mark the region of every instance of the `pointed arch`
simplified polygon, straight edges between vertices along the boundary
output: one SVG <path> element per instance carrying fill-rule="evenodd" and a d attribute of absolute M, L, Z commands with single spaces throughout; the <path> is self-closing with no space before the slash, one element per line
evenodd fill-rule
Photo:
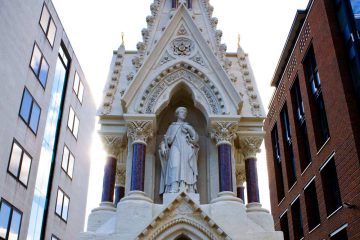
<path fill-rule="evenodd" d="M 151 114 L 158 113 L 167 105 L 175 91 L 180 87 L 184 87 L 189 90 L 193 98 L 195 106 L 202 111 L 205 116 L 226 114 L 226 108 L 220 92 L 214 84 L 207 78 L 205 74 L 193 66 L 185 62 L 181 62 L 168 68 L 153 80 L 142 94 L 142 97 L 139 104 L 138 111 L 141 113 Z"/>

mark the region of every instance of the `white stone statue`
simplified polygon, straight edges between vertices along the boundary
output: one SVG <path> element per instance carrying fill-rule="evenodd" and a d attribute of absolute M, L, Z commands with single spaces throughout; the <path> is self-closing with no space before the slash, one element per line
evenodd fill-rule
<path fill-rule="evenodd" d="M 160 194 L 167 193 L 176 193 L 180 191 L 183 191 L 196 194 L 197 190 L 196 182 L 197 184 L 198 170 L 197 163 L 199 147 L 198 143 L 199 139 L 198 135 L 194 129 L 189 123 L 185 122 L 187 111 L 186 107 L 178 107 L 176 111 L 177 122 L 173 122 L 169 127 L 160 145 L 159 152 L 161 164 L 161 171 Z"/>

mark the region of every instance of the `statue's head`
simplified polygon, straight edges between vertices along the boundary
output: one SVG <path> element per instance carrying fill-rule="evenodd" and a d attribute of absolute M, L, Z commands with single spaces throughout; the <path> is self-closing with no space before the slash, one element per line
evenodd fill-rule
<path fill-rule="evenodd" d="M 178 119 L 185 120 L 185 119 L 187 115 L 187 109 L 184 107 L 178 107 L 175 112 L 175 114 Z"/>

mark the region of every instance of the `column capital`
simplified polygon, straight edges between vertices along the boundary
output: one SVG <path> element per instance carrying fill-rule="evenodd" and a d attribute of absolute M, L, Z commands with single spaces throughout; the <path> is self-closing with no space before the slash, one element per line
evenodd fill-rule
<path fill-rule="evenodd" d="M 116 186 L 120 186 L 124 187 L 125 186 L 126 176 L 126 166 L 124 165 L 117 165 L 116 174 L 116 180 L 115 184 Z"/>
<path fill-rule="evenodd" d="M 236 186 L 238 187 L 243 186 L 243 185 L 246 180 L 246 176 L 245 169 L 244 165 L 242 168 L 239 168 L 238 165 L 235 172 L 236 178 Z"/>
<path fill-rule="evenodd" d="M 225 144 L 232 145 L 232 141 L 235 139 L 238 128 L 238 122 L 232 121 L 215 121 L 217 122 L 212 122 L 211 137 L 213 139 L 216 141 L 217 145 Z"/>
<path fill-rule="evenodd" d="M 120 149 L 122 149 L 125 142 L 124 136 L 120 135 L 102 135 L 101 138 L 103 145 L 108 155 L 114 157 L 114 158 L 118 158 L 119 153 L 123 150 Z"/>
<path fill-rule="evenodd" d="M 128 132 L 127 130 L 127 135 L 133 142 L 133 144 L 136 143 L 147 145 L 148 140 L 153 136 L 153 121 L 149 120 L 143 120 L 145 121 L 138 120 L 140 121 L 131 121 L 127 122 Z"/>
<path fill-rule="evenodd" d="M 263 139 L 263 136 L 239 136 L 239 140 L 242 153 L 243 153 L 244 157 L 245 160 L 251 158 L 256 158 L 256 154 L 259 153 L 260 153 L 260 147 L 262 143 Z"/>

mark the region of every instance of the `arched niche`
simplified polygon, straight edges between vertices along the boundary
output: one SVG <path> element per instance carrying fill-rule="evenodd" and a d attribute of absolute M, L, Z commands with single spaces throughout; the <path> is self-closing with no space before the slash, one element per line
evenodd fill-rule
<path fill-rule="evenodd" d="M 207 128 L 207 124 L 206 119 L 202 112 L 196 107 L 195 107 L 191 89 L 185 84 L 180 84 L 172 93 L 171 99 L 168 103 L 157 116 L 157 128 L 155 158 L 155 174 L 154 199 L 155 203 L 162 203 L 162 198 L 159 194 L 160 188 L 160 174 L 161 168 L 158 150 L 158 148 L 168 128 L 172 122 L 176 121 L 175 110 L 181 106 L 188 108 L 188 113 L 186 121 L 191 124 L 199 135 L 199 142 L 200 148 L 198 158 L 198 166 L 199 172 L 197 186 L 198 191 L 200 195 L 200 203 L 208 203 L 208 183 L 207 179 L 208 175 L 208 164 L 207 157 L 208 153 L 207 134 L 206 130 Z"/>

